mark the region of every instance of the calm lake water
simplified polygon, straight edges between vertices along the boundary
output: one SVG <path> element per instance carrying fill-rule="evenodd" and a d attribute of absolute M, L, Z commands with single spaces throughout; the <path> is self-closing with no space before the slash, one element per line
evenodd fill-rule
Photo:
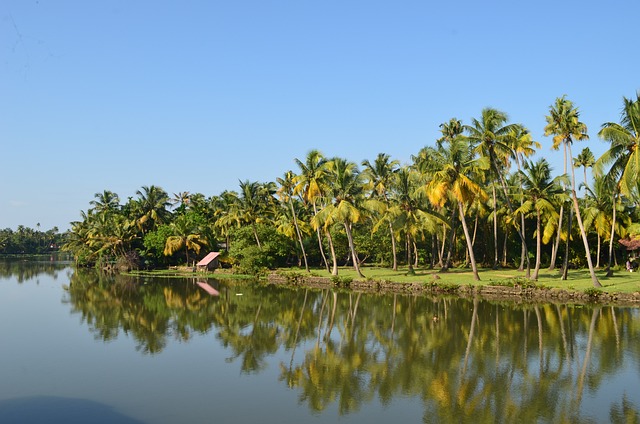
<path fill-rule="evenodd" d="M 640 422 L 640 309 L 628 308 L 489 302 L 470 299 L 361 294 L 326 290 L 285 289 L 252 282 L 212 280 L 109 277 L 85 270 L 74 271 L 67 263 L 53 260 L 0 262 L 0 423 L 64 422 L 69 423 L 309 423 L 586 422 Z"/>

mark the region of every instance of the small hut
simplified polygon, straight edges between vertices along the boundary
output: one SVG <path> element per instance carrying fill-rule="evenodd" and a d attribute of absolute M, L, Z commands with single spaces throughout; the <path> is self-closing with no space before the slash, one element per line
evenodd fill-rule
<path fill-rule="evenodd" d="M 220 252 L 209 252 L 203 259 L 197 263 L 197 271 L 209 271 L 213 270 L 219 266 L 219 258 Z"/>

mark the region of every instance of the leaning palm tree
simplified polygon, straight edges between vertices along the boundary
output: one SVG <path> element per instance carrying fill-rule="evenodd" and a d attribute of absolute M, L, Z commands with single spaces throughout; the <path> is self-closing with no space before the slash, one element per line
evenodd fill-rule
<path fill-rule="evenodd" d="M 535 162 L 524 162 L 524 171 L 519 171 L 519 174 L 524 192 L 525 200 L 520 208 L 520 213 L 525 214 L 535 210 L 536 224 L 536 258 L 534 272 L 532 278 L 537 281 L 541 263 L 542 220 L 542 214 L 547 215 L 547 222 L 551 222 L 557 215 L 555 207 L 565 194 L 559 182 L 565 178 L 565 175 L 551 179 L 551 168 L 546 160 L 543 158 Z"/>
<path fill-rule="evenodd" d="M 354 268 L 360 277 L 364 278 L 360 268 L 359 259 L 356 250 L 353 237 L 353 225 L 361 221 L 363 217 L 361 204 L 363 197 L 363 189 L 362 178 L 356 164 L 341 158 L 334 158 L 327 163 L 328 174 L 332 184 L 329 189 L 331 200 L 312 220 L 312 225 L 317 228 L 321 225 L 326 229 L 336 223 L 340 223 L 344 227 Z"/>
<path fill-rule="evenodd" d="M 546 118 L 547 124 L 544 129 L 545 136 L 553 135 L 553 145 L 556 149 L 561 144 L 567 147 L 570 162 L 574 161 L 571 151 L 571 146 L 574 140 L 579 141 L 588 139 L 587 128 L 585 124 L 579 120 L 579 110 L 564 96 L 556 99 L 555 105 L 550 106 L 549 114 Z M 585 254 L 587 261 L 590 274 L 594 287 L 602 287 L 595 273 L 591 257 L 588 240 L 580 212 L 576 190 L 575 175 L 574 167 L 571 165 L 571 195 L 575 214 L 581 234 L 585 250 Z"/>
<path fill-rule="evenodd" d="M 435 207 L 442 207 L 448 199 L 452 199 L 457 209 L 464 233 L 473 273 L 475 280 L 480 280 L 478 272 L 470 234 L 466 223 L 465 210 L 477 197 L 486 199 L 487 195 L 479 184 L 469 177 L 476 174 L 479 169 L 485 170 L 489 168 L 488 160 L 485 156 L 475 160 L 472 147 L 467 140 L 458 137 L 447 141 L 445 147 L 447 155 L 450 160 L 444 164 L 442 169 L 434 173 L 425 188 L 428 199 Z"/>
<path fill-rule="evenodd" d="M 521 125 L 518 125 L 513 127 L 506 137 L 507 142 L 511 148 L 512 156 L 516 164 L 517 170 L 520 173 L 524 160 L 533 155 L 541 146 L 539 142 L 533 140 L 533 137 L 527 128 Z M 521 271 L 524 269 L 527 253 L 526 240 L 521 240 L 521 258 L 518 270 Z M 520 224 L 524 234 L 525 222 L 525 218 L 522 213 L 520 216 Z M 522 206 L 523 198 L 521 188 L 520 193 L 520 206 Z"/>
<path fill-rule="evenodd" d="M 474 146 L 477 153 L 488 159 L 491 174 L 494 182 L 501 185 L 509 211 L 512 215 L 514 210 L 511 203 L 505 177 L 510 157 L 514 156 L 509 142 L 509 137 L 512 132 L 518 130 L 519 124 L 506 124 L 508 120 L 507 114 L 492 108 L 486 108 L 482 110 L 480 120 L 474 118 L 471 125 L 464 126 L 468 138 Z M 519 225 L 515 225 L 525 251 L 525 256 L 527 264 L 527 278 L 531 274 L 527 249 L 523 232 Z M 494 218 L 494 267 L 498 267 L 497 228 L 497 220 Z M 494 215 L 497 211 L 497 200 L 494 183 L 492 192 Z"/>
<path fill-rule="evenodd" d="M 373 164 L 367 160 L 363 160 L 362 164 L 365 168 L 363 173 L 367 181 L 367 189 L 369 190 L 371 198 L 380 200 L 387 210 L 390 206 L 389 191 L 393 184 L 395 175 L 398 171 L 399 161 L 395 160 L 390 160 L 390 155 L 383 153 L 379 153 Z M 392 269 L 397 271 L 397 258 L 395 236 L 392 222 L 388 219 L 388 224 L 392 246 Z"/>
<path fill-rule="evenodd" d="M 310 271 L 305 250 L 299 223 L 298 225 L 298 218 L 294 207 L 293 196 L 295 185 L 295 174 L 291 171 L 287 171 L 282 178 L 277 178 L 277 181 L 280 186 L 277 193 L 282 202 L 286 204 L 290 209 L 292 215 L 295 232 L 300 247 L 304 262 L 306 271 L 310 273 Z"/>
<path fill-rule="evenodd" d="M 312 150 L 308 153 L 304 163 L 296 157 L 295 161 L 300 169 L 300 173 L 296 176 L 295 181 L 296 185 L 292 194 L 301 196 L 304 202 L 312 205 L 314 216 L 318 214 L 318 203 L 323 195 L 326 179 L 326 168 L 327 160 L 319 150 Z M 320 230 L 317 226 L 316 233 L 320 253 L 327 271 L 329 271 L 329 264 L 324 251 Z M 332 273 L 337 273 L 337 262 L 334 261 Z M 326 232 L 330 246 L 332 246 L 332 241 L 328 232 Z"/>
<path fill-rule="evenodd" d="M 614 213 L 609 242 L 609 261 L 607 267 L 607 275 L 612 273 L 611 265 L 613 253 L 613 240 L 615 232 L 614 228 L 616 219 L 615 215 L 617 199 L 620 194 L 632 198 L 638 196 L 638 182 L 640 178 L 640 93 L 636 93 L 636 100 L 623 98 L 623 106 L 620 123 L 605 122 L 597 136 L 611 143 L 610 147 L 596 162 L 594 169 L 595 175 L 602 175 L 605 166 L 611 165 L 606 177 L 615 180 L 616 186 L 613 195 Z"/>

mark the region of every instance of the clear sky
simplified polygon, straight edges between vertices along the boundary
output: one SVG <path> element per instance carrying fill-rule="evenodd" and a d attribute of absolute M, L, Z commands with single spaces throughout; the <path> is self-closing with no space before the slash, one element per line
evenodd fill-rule
<path fill-rule="evenodd" d="M 110 0 L 99 1 L 3 0 L 0 5 L 0 228 L 32 227 L 68 229 L 98 192 L 112 189 L 124 202 L 144 185 L 159 185 L 171 195 L 180 191 L 199 192 L 209 196 L 237 189 L 239 180 L 274 181 L 289 169 L 297 171 L 294 158 L 303 159 L 311 149 L 359 162 L 384 152 L 403 162 L 440 136 L 438 125 L 455 116 L 466 124 L 488 106 L 507 112 L 511 122 L 523 123 L 543 145 L 541 152 L 559 172 L 562 167 L 562 153 L 550 151 L 551 140 L 541 136 L 550 104 L 565 93 L 579 108 L 592 140 L 574 146 L 574 155 L 588 145 L 598 157 L 607 146 L 595 135 L 603 122 L 619 120 L 623 96 L 632 97 L 640 87 L 640 57 L 637 53 L 639 4 L 638 0 L 580 1 L 512 1 L 242 0 L 176 1 Z"/>

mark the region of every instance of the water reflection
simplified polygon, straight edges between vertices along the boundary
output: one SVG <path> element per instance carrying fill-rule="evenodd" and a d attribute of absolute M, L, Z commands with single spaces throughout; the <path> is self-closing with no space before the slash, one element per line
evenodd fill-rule
<path fill-rule="evenodd" d="M 159 354 L 171 340 L 186 342 L 195 334 L 213 334 L 231 353 L 226 361 L 239 363 L 243 374 L 259 373 L 279 359 L 279 380 L 298 393 L 299 401 L 316 413 L 334 405 L 341 415 L 353 414 L 373 401 L 387 406 L 397 398 L 419 398 L 424 405 L 423 422 L 582 422 L 606 420 L 614 422 L 639 422 L 640 396 L 637 391 L 640 380 L 640 317 L 637 309 L 546 304 L 518 304 L 440 297 L 383 296 L 325 290 L 292 290 L 252 283 L 206 281 L 220 295 L 214 296 L 196 283 L 202 280 L 143 280 L 78 271 L 73 275 L 64 299 L 99 341 L 112 341 L 122 332 L 133 338 L 140 353 Z"/>
<path fill-rule="evenodd" d="M 10 278 L 15 279 L 20 283 L 36 278 L 39 275 L 45 275 L 53 277 L 53 279 L 57 279 L 60 272 L 67 269 L 70 262 L 60 260 L 60 256 L 56 253 L 48 255 L 31 256 L 27 258 L 9 258 L 11 257 L 0 258 L 0 279 L 6 279 Z"/>

